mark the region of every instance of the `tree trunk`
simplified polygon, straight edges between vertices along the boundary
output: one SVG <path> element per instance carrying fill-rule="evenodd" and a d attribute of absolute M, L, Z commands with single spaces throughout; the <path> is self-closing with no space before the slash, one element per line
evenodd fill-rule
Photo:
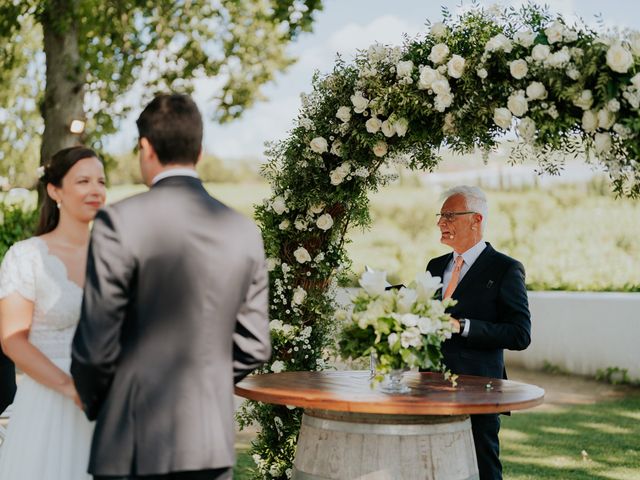
<path fill-rule="evenodd" d="M 41 164 L 47 163 L 54 153 L 61 149 L 78 144 L 82 141 L 82 137 L 69 131 L 73 119 L 84 120 L 84 86 L 85 80 L 84 67 L 81 62 L 78 41 L 78 22 L 74 10 L 77 2 L 66 0 L 54 0 L 48 2 L 47 11 L 43 13 L 41 20 L 44 34 L 44 50 L 46 57 L 46 83 L 42 114 L 45 126 L 41 146 Z"/>

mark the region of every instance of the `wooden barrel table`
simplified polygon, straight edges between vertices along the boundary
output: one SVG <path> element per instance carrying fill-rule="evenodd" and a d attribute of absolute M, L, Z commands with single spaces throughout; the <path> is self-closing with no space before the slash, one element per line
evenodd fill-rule
<path fill-rule="evenodd" d="M 305 408 L 294 463 L 293 478 L 299 480 L 425 480 L 468 480 L 479 479 L 469 414 L 496 413 L 529 408 L 543 403 L 544 389 L 515 381 L 460 375 L 455 388 L 438 373 L 405 372 L 404 381 L 412 390 L 407 394 L 390 395 L 371 388 L 368 371 L 326 371 L 322 372 L 286 372 L 248 377 L 236 385 L 236 394 L 250 400 Z"/>

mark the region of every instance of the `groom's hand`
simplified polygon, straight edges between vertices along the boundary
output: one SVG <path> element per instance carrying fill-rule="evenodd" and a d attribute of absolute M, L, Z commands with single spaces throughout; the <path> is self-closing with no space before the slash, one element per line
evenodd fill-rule
<path fill-rule="evenodd" d="M 454 333 L 460 333 L 461 331 L 461 325 L 458 319 L 452 318 L 450 321 L 452 325 L 454 328 Z"/>

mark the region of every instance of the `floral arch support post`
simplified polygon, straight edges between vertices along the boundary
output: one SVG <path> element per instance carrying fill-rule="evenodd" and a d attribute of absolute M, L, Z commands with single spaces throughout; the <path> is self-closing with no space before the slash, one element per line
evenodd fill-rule
<path fill-rule="evenodd" d="M 400 47 L 373 46 L 357 55 L 353 65 L 338 59 L 332 74 L 314 76 L 312 94 L 304 96 L 299 117 L 288 138 L 273 146 L 264 172 L 272 185 L 273 196 L 257 208 L 257 219 L 261 222 L 269 264 L 271 296 L 270 311 L 274 351 L 272 362 L 262 371 L 324 370 L 333 344 L 334 308 L 331 291 L 350 262 L 345 250 L 345 234 L 351 226 L 368 226 L 368 195 L 388 180 L 379 167 L 401 158 L 410 168 L 432 170 L 438 165 L 437 151 L 443 144 L 458 152 L 491 148 L 506 131 L 514 129 L 521 141 L 511 155 L 516 159 L 536 154 L 544 170 L 556 170 L 552 152 L 591 153 L 609 174 L 615 193 L 632 197 L 640 197 L 640 115 L 640 34 L 630 32 L 622 36 L 601 36 L 583 26 L 570 26 L 546 10 L 530 5 L 519 10 L 509 9 L 495 14 L 477 9 L 455 18 L 444 11 L 444 22 L 432 25 L 429 33 Z M 300 410 L 248 402 L 238 415 L 241 425 L 258 422 L 262 428 L 252 448 L 257 478 L 289 478 L 301 416 Z"/>

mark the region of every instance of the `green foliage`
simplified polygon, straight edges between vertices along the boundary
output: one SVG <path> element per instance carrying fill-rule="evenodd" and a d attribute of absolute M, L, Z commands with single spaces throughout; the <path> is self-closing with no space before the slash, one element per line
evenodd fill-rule
<path fill-rule="evenodd" d="M 16 242 L 27 238 L 33 235 L 38 219 L 38 211 L 25 206 L 21 203 L 5 203 L 0 193 L 0 259 L 2 259 L 9 248 Z"/>
<path fill-rule="evenodd" d="M 605 369 L 599 369 L 596 373 L 596 379 L 614 385 L 625 385 L 640 384 L 640 380 L 633 381 L 628 374 L 628 369 L 614 366 L 615 367 L 608 367 Z"/>
<path fill-rule="evenodd" d="M 87 122 L 84 141 L 101 151 L 103 136 L 116 131 L 122 118 L 160 91 L 190 92 L 196 79 L 215 77 L 220 83 L 210 110 L 216 120 L 224 122 L 237 117 L 258 99 L 263 98 L 260 87 L 294 62 L 285 49 L 289 42 L 312 27 L 314 14 L 322 8 L 321 0 L 270 0 L 258 2 L 251 0 L 192 0 L 187 2 L 138 0 L 116 0 L 108 2 L 93 0 L 25 0 L 0 4 L 0 112 L 5 114 L 0 142 L 0 159 L 9 158 L 18 172 L 21 166 L 18 159 L 37 152 L 43 123 L 38 117 L 45 87 L 42 24 L 62 36 L 77 32 L 78 52 L 66 52 L 70 55 L 79 54 L 80 65 L 48 65 L 53 70 L 59 69 L 58 76 L 77 79 L 85 94 L 84 110 Z M 126 94 L 134 87 L 143 91 L 143 99 Z M 9 176 L 14 184 L 18 179 L 17 174 Z M 56 119 L 64 125 L 69 119 Z"/>
<path fill-rule="evenodd" d="M 566 26 L 560 18 L 554 22 L 548 11 L 531 5 L 494 14 L 475 8 L 456 19 L 445 13 L 445 24 L 434 26 L 427 36 L 407 41 L 403 47 L 373 46 L 357 55 L 353 66 L 338 59 L 331 74 L 314 76 L 312 93 L 304 97 L 296 125 L 286 139 L 270 147 L 270 161 L 263 171 L 273 189 L 272 197 L 257 207 L 256 217 L 262 227 L 270 269 L 270 307 L 275 330 L 294 332 L 275 341 L 273 361 L 262 371 L 317 370 L 325 363 L 332 339 L 324 336 L 332 319 L 332 289 L 349 268 L 345 234 L 351 226 L 367 227 L 370 223 L 368 194 L 390 182 L 389 165 L 400 163 L 414 169 L 433 170 L 440 160 L 438 149 L 444 144 L 456 152 L 490 149 L 514 124 L 530 155 L 540 158 L 543 170 L 557 170 L 557 151 L 576 155 L 583 144 L 609 172 L 613 188 L 620 195 L 640 197 L 640 170 L 637 160 L 639 122 L 635 122 L 640 104 L 640 39 L 625 35 L 608 44 L 596 41 L 596 35 L 586 28 Z M 261 423 L 263 433 L 252 449 L 263 476 L 270 468 L 270 456 L 284 459 L 283 448 L 269 432 L 275 426 L 262 420 L 261 406 L 255 404 L 246 415 Z M 512 239 L 519 238 L 518 220 L 512 215 L 508 231 Z M 308 347 L 301 348 L 298 332 L 309 332 Z M 515 61 L 526 62 L 524 73 L 513 66 Z M 286 478 L 277 462 L 274 478 Z M 516 148 L 513 161 L 525 155 Z"/>

